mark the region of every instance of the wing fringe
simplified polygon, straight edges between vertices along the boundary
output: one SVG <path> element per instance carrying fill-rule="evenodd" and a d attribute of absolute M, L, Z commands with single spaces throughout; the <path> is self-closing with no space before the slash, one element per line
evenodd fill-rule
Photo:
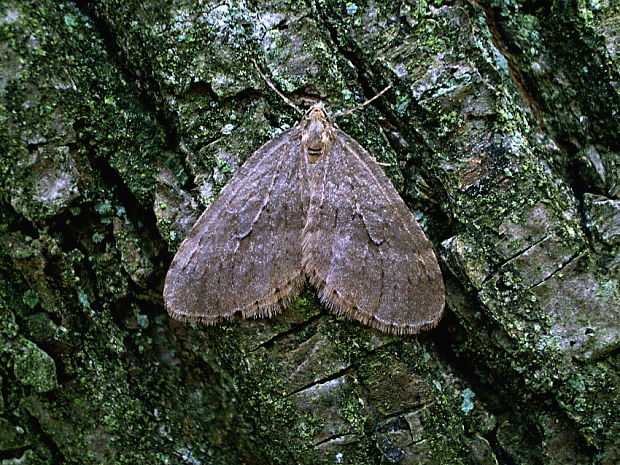
<path fill-rule="evenodd" d="M 227 315 L 205 315 L 187 314 L 176 311 L 167 306 L 167 311 L 170 317 L 183 322 L 198 323 L 208 325 L 214 325 L 223 321 L 229 321 L 235 318 L 239 313 L 244 318 L 262 318 L 275 316 L 291 306 L 293 299 L 298 296 L 306 280 L 306 275 L 302 272 L 277 291 L 258 302 L 254 302 L 239 308 Z"/>
<path fill-rule="evenodd" d="M 384 322 L 378 319 L 373 315 L 361 313 L 358 308 L 340 295 L 335 287 L 329 285 L 323 280 L 313 271 L 305 271 L 309 281 L 317 290 L 320 300 L 328 309 L 337 315 L 346 317 L 350 319 L 372 327 L 386 333 L 398 335 L 412 335 L 417 334 L 421 331 L 431 329 L 437 326 L 441 318 L 443 311 L 438 313 L 435 319 L 423 322 L 413 325 L 399 325 L 392 322 Z M 312 268 L 313 265 L 311 261 L 307 261 L 303 263 L 305 268 Z"/>

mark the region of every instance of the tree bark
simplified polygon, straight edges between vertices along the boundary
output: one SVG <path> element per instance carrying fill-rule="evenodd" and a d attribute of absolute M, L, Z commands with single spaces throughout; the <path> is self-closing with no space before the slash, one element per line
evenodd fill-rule
<path fill-rule="evenodd" d="M 418 1 L 95 1 L 5 0 L 0 6 L 0 149 L 0 464 L 414 464 L 619 464 L 619 321 L 620 295 L 619 80 L 620 6 L 614 1 L 555 0 L 550 2 L 494 0 Z M 282 91 L 301 107 L 320 98 L 332 112 L 357 105 L 390 84 L 394 87 L 370 105 L 337 122 L 379 160 L 423 226 L 440 259 L 447 290 L 447 308 L 439 327 L 417 336 L 389 336 L 329 313 L 309 286 L 290 308 L 271 320 L 235 321 L 211 327 L 175 322 L 166 316 L 161 295 L 164 277 L 173 254 L 195 219 L 248 156 L 298 117 L 264 82 L 250 63 L 253 57 Z"/>

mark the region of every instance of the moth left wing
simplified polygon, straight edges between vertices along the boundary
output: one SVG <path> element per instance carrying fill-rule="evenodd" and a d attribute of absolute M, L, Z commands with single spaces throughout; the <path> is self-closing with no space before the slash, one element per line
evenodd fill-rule
<path fill-rule="evenodd" d="M 343 314 L 383 331 L 395 333 L 414 333 L 436 325 L 444 307 L 444 287 L 440 269 L 430 243 L 382 169 L 365 149 L 339 129 L 334 128 L 336 136 L 330 151 L 321 159 L 310 165 L 310 203 L 302 243 L 303 267 L 311 282 L 318 288 L 322 299 L 338 313 Z"/>
<path fill-rule="evenodd" d="M 172 317 L 182 320 L 214 323 L 238 313 L 245 317 L 272 315 L 279 309 L 279 304 L 296 295 L 305 279 L 301 266 L 301 233 L 305 220 L 305 209 L 301 196 L 302 177 L 299 146 L 298 127 L 284 132 L 261 147 L 251 156 L 196 222 L 174 257 L 165 281 L 164 296 L 167 309 Z"/>

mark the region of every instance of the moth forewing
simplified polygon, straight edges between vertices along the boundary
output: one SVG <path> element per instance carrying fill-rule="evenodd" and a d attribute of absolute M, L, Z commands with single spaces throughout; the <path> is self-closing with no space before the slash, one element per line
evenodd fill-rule
<path fill-rule="evenodd" d="M 258 149 L 247 161 L 197 221 L 175 255 L 165 280 L 164 297 L 167 309 L 172 317 L 182 320 L 215 323 L 239 313 L 245 317 L 274 315 L 288 301 L 297 294 L 305 279 L 301 267 L 300 232 L 306 220 L 300 190 L 302 182 L 299 130 L 294 128 L 281 134 Z"/>
<path fill-rule="evenodd" d="M 444 289 L 440 270 L 430 243 L 385 174 L 369 153 L 350 137 L 334 127 L 334 141 L 331 151 L 322 162 L 311 169 L 311 199 L 303 234 L 302 251 L 304 272 L 318 289 L 323 300 L 338 313 L 344 314 L 383 331 L 397 333 L 413 333 L 436 325 L 441 315 L 444 304 Z"/>

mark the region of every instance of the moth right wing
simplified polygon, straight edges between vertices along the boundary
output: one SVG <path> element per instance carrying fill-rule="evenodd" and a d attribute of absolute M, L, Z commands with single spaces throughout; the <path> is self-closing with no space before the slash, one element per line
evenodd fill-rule
<path fill-rule="evenodd" d="M 238 312 L 244 317 L 272 315 L 277 312 L 281 304 L 295 296 L 305 279 L 301 266 L 301 233 L 306 218 L 301 195 L 302 177 L 299 144 L 299 129 L 295 127 L 281 134 L 258 149 L 246 162 L 196 222 L 174 257 L 165 281 L 164 298 L 168 313 L 176 319 L 212 323 L 231 317 Z"/>
<path fill-rule="evenodd" d="M 317 287 L 323 300 L 336 311 L 381 330 L 398 334 L 413 333 L 436 325 L 444 307 L 444 287 L 440 269 L 430 243 L 382 169 L 367 151 L 348 135 L 334 127 L 335 139 L 329 153 L 322 159 L 311 165 L 310 198 L 307 221 L 303 234 L 303 266 L 312 284 Z"/>

